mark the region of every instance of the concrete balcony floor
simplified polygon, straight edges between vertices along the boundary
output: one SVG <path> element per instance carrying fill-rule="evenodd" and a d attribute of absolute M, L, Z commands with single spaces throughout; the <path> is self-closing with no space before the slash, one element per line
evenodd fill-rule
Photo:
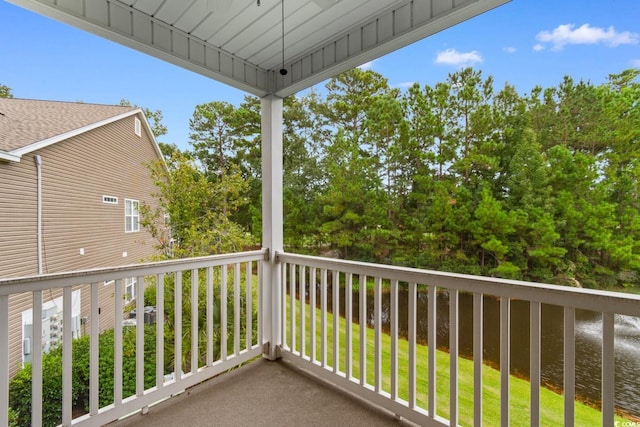
<path fill-rule="evenodd" d="M 352 426 L 373 427 L 410 425 L 397 419 L 391 414 L 371 406 L 364 401 L 280 361 L 272 362 L 261 359 L 198 385 L 173 398 L 151 407 L 146 415 L 137 414 L 109 425 L 115 427 L 133 427 L 142 426 L 167 427 L 182 426 L 186 427 L 211 426 L 221 427 L 232 426 Z"/>

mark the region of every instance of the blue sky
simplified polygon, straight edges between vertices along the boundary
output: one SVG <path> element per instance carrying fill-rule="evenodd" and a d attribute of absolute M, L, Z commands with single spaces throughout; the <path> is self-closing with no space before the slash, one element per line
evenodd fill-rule
<path fill-rule="evenodd" d="M 432 85 L 464 66 L 471 66 L 482 71 L 484 76 L 493 76 L 497 89 L 509 82 L 522 94 L 528 93 L 536 85 L 547 87 L 557 86 L 565 75 L 599 84 L 605 81 L 608 75 L 633 67 L 640 68 L 640 0 L 514 0 L 509 3 L 408 47 L 364 65 L 388 78 L 390 86 L 404 88 L 415 82 Z M 135 104 L 163 112 L 165 124 L 170 132 L 159 141 L 177 144 L 180 148 L 188 148 L 188 122 L 197 104 L 221 100 L 237 105 L 243 100 L 244 93 L 196 74 L 20 8 L 0 0 L 0 83 L 11 87 L 15 97 L 24 98 L 116 104 L 124 98 Z"/>

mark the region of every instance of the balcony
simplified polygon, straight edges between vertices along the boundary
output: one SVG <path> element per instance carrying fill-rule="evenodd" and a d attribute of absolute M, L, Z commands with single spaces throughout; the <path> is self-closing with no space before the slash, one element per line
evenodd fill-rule
<path fill-rule="evenodd" d="M 209 425 L 214 416 L 218 424 L 297 425 L 303 423 L 334 425 L 354 419 L 353 425 L 385 425 L 398 419 L 425 426 L 492 425 L 497 418 L 501 425 L 585 425 L 586 421 L 612 427 L 618 420 L 637 420 L 638 388 L 624 384 L 631 377 L 640 378 L 637 360 L 640 310 L 640 296 L 321 258 L 262 250 L 249 252 L 0 281 L 0 365 L 6 374 L 0 377 L 0 424 L 8 425 L 10 350 L 9 308 L 14 295 L 30 293 L 34 320 L 42 317 L 43 300 L 55 291 L 62 294 L 62 392 L 60 418 L 63 425 L 103 425 L 120 419 L 116 425 L 176 425 Z M 80 289 L 89 297 L 85 336 L 89 334 L 87 398 L 83 405 L 74 404 L 74 351 L 72 321 L 73 292 Z M 113 381 L 107 399 L 100 378 L 100 361 L 106 357 L 99 340 L 101 310 L 100 289 L 113 280 Z M 43 350 L 32 345 L 31 425 L 43 425 L 43 399 L 50 399 L 43 387 Z M 157 315 L 152 323 L 143 316 L 124 322 L 123 282 L 135 276 L 136 313 L 142 313 L 152 297 Z M 619 363 L 627 345 L 635 355 L 628 363 Z M 123 350 L 128 335 L 135 335 L 134 351 Z M 42 325 L 33 321 L 33 337 L 42 335 Z M 595 365 L 585 374 L 584 358 L 589 356 Z M 131 380 L 127 380 L 127 365 L 134 366 Z"/>

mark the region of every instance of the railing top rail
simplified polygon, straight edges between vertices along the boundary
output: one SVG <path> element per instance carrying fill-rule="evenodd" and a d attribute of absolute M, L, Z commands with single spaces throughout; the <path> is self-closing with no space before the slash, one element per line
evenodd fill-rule
<path fill-rule="evenodd" d="M 139 277 L 149 275 L 174 272 L 175 271 L 219 266 L 229 264 L 268 259 L 268 248 L 259 250 L 182 259 L 162 261 L 114 267 L 99 268 L 70 272 L 54 273 L 15 278 L 0 279 L 0 295 L 6 295 L 52 288 L 79 285 L 126 278 L 135 276 Z"/>
<path fill-rule="evenodd" d="M 608 312 L 640 317 L 640 295 L 608 291 L 578 288 L 547 284 L 437 271 L 327 258 L 281 252 L 275 254 L 277 262 L 300 264 L 311 267 L 375 277 L 409 283 L 432 285 L 447 289 L 455 289 L 467 292 L 506 297 L 600 312 Z"/>

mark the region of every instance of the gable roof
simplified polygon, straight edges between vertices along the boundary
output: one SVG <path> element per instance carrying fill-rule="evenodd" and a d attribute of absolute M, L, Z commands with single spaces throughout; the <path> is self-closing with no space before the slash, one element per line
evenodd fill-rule
<path fill-rule="evenodd" d="M 148 124 L 140 108 L 122 106 L 91 104 L 84 103 L 6 98 L 0 98 L 0 160 L 19 161 L 22 155 L 129 116 L 137 114 L 141 115 L 141 120 L 148 128 Z"/>

